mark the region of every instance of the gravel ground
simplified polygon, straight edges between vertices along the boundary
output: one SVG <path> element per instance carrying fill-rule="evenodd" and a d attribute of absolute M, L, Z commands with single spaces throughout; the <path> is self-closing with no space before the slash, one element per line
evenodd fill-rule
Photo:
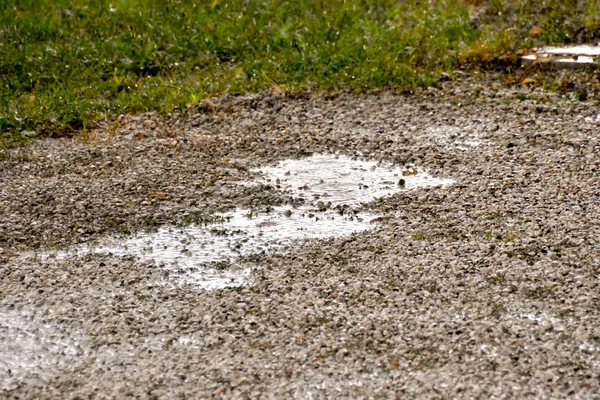
<path fill-rule="evenodd" d="M 169 116 L 150 114 L 123 116 L 90 132 L 87 138 L 40 141 L 0 162 L 0 394 L 10 398 L 289 398 L 411 398 L 600 398 L 600 110 L 595 102 L 566 102 L 554 94 L 527 88 L 520 92 L 498 86 L 449 82 L 442 88 L 406 95 L 383 92 L 360 96 L 346 94 L 285 97 L 269 94 L 217 99 Z M 19 257 L 19 251 L 63 247 L 110 233 L 124 233 L 170 224 L 205 222 L 211 213 L 239 206 L 278 205 L 292 200 L 271 186 L 250 187 L 236 183 L 253 177 L 249 169 L 283 159 L 300 157 L 317 152 L 337 152 L 423 168 L 436 176 L 457 179 L 453 186 L 405 191 L 361 207 L 385 215 L 376 229 L 344 238 L 315 241 L 261 258 L 251 286 L 207 291 L 180 282 L 159 266 L 129 257 L 91 255 L 44 262 Z"/>

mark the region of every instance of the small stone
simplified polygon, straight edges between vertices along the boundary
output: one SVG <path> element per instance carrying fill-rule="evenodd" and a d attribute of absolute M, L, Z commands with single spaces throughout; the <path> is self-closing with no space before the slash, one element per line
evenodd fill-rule
<path fill-rule="evenodd" d="M 34 138 L 38 135 L 37 134 L 35 131 L 31 130 L 23 130 L 21 133 L 22 136 L 28 138 Z"/>

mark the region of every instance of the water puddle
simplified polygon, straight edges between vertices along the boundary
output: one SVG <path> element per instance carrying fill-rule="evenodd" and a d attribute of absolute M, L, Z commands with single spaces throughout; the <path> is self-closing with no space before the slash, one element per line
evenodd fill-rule
<path fill-rule="evenodd" d="M 388 196 L 400 190 L 408 190 L 423 187 L 433 187 L 451 184 L 454 180 L 435 178 L 424 172 L 411 167 L 401 168 L 390 164 L 367 161 L 354 160 L 344 156 L 335 156 L 323 154 L 317 154 L 304 159 L 280 161 L 276 166 L 262 168 L 256 171 L 263 173 L 261 183 L 275 183 L 279 189 L 295 197 L 307 198 L 312 204 L 329 203 L 333 206 L 344 204 L 354 206 L 371 201 L 377 198 Z"/>
<path fill-rule="evenodd" d="M 273 166 L 268 166 L 254 171 L 261 173 L 257 180 L 240 184 L 252 185 L 269 183 L 294 198 L 293 205 L 273 207 L 265 206 L 259 209 L 238 209 L 234 212 L 216 215 L 216 223 L 189 226 L 184 228 L 164 227 L 153 233 L 140 233 L 126 237 L 107 237 L 94 244 L 81 245 L 65 250 L 29 255 L 44 260 L 64 258 L 89 254 L 110 254 L 118 256 L 134 256 L 144 261 L 154 261 L 179 274 L 181 280 L 205 289 L 212 289 L 250 284 L 250 270 L 244 264 L 255 255 L 260 256 L 274 252 L 287 246 L 299 246 L 304 240 L 340 237 L 370 229 L 375 225 L 370 222 L 380 215 L 356 211 L 361 204 L 402 190 L 449 185 L 453 180 L 435 178 L 415 168 L 400 168 L 389 164 L 356 160 L 343 156 L 317 154 L 308 158 L 282 161 Z"/>
<path fill-rule="evenodd" d="M 312 207 L 306 206 L 296 208 L 289 207 L 269 207 L 262 211 L 243 209 L 239 209 L 231 213 L 219 214 L 217 218 L 220 222 L 203 225 L 194 225 L 182 228 L 164 227 L 153 233 L 139 233 L 125 238 L 113 237 L 104 239 L 94 244 L 85 244 L 66 250 L 38 255 L 40 260 L 59 259 L 90 254 L 109 254 L 117 256 L 133 255 L 144 261 L 153 261 L 164 264 L 165 268 L 175 271 L 184 271 L 179 278 L 203 288 L 211 289 L 248 284 L 250 272 L 239 264 L 239 260 L 244 256 L 265 254 L 306 239 L 324 238 L 343 236 L 369 229 L 374 225 L 369 223 L 377 214 L 346 212 L 339 210 L 320 211 Z"/>

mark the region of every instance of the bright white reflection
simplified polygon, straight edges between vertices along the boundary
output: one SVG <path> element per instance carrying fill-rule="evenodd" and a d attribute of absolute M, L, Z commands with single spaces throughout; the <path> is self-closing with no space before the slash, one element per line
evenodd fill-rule
<path fill-rule="evenodd" d="M 435 178 L 414 168 L 401 168 L 371 161 L 360 161 L 341 156 L 319 154 L 303 159 L 282 161 L 276 165 L 260 168 L 258 181 L 245 184 L 267 183 L 272 184 L 294 197 L 294 205 L 274 207 L 263 206 L 260 210 L 240 209 L 230 213 L 215 215 L 216 223 L 182 227 L 162 227 L 157 232 L 136 234 L 126 237 L 109 237 L 102 239 L 93 245 L 85 244 L 61 251 L 38 254 L 43 260 L 51 257 L 62 258 L 93 253 L 102 254 L 108 253 L 120 256 L 131 255 L 146 261 L 155 261 L 175 273 L 184 281 L 192 283 L 202 288 L 211 289 L 248 284 L 250 280 L 250 271 L 242 266 L 249 256 L 266 254 L 291 245 L 301 245 L 302 241 L 310 239 L 339 237 L 370 229 L 374 225 L 369 222 L 379 215 L 352 211 L 360 204 L 404 190 L 451 184 L 453 180 Z"/>
<path fill-rule="evenodd" d="M 454 181 L 450 179 L 435 178 L 426 173 L 413 168 L 401 168 L 390 164 L 367 161 L 354 160 L 348 157 L 323 154 L 317 154 L 307 158 L 281 161 L 277 165 L 258 169 L 264 175 L 260 182 L 265 183 L 278 184 L 281 189 L 295 197 L 303 197 L 315 205 L 319 201 L 326 203 L 330 202 L 333 206 L 342 204 L 356 205 L 374 200 L 375 198 L 388 196 L 400 190 L 447 185 Z"/>

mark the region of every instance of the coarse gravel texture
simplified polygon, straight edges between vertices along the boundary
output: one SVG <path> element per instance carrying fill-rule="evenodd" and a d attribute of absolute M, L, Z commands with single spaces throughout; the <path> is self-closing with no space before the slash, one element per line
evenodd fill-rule
<path fill-rule="evenodd" d="M 87 138 L 40 140 L 28 148 L 14 151 L 0 166 L 0 397 L 17 398 L 456 398 L 600 398 L 600 109 L 595 101 L 573 102 L 535 88 L 516 89 L 463 81 L 409 95 L 392 93 L 279 96 L 271 93 L 216 99 L 166 117 L 151 113 L 120 117 L 89 132 Z M 250 169 L 288 158 L 336 152 L 417 167 L 457 182 L 449 187 L 407 190 L 359 207 L 382 215 L 373 230 L 337 239 L 317 240 L 262 256 L 252 273 L 252 285 L 207 291 L 175 279 L 176 272 L 130 257 L 95 255 L 42 261 L 18 255 L 39 248 L 58 248 L 110 234 L 205 222 L 213 212 L 296 202 L 270 185 L 255 187 L 239 184 L 254 177 Z"/>

